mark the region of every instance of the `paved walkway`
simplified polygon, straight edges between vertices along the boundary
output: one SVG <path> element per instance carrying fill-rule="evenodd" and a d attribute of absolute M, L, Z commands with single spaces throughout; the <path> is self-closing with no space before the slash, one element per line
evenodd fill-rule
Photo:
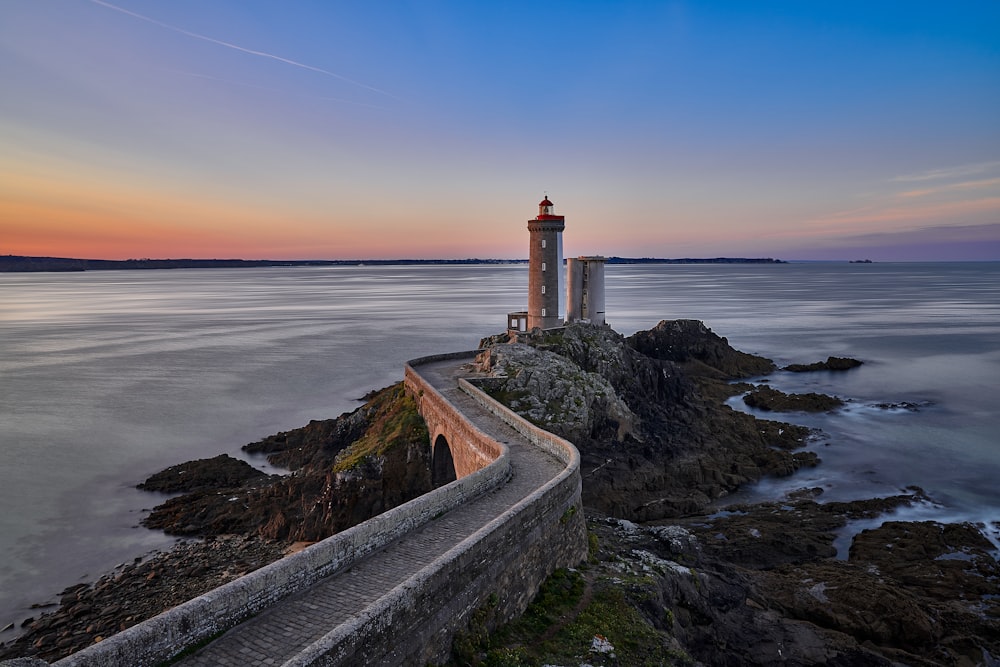
<path fill-rule="evenodd" d="M 420 366 L 417 371 L 481 430 L 510 447 L 513 476 L 511 481 L 407 534 L 366 559 L 319 582 L 310 589 L 289 597 L 232 629 L 196 653 L 179 662 L 183 666 L 219 667 L 257 665 L 281 665 L 309 645 L 354 616 L 407 579 L 432 560 L 447 551 L 561 472 L 566 466 L 527 442 L 521 435 L 482 408 L 470 397 L 458 389 L 457 378 L 463 374 L 462 367 L 468 360 L 450 360 Z"/>

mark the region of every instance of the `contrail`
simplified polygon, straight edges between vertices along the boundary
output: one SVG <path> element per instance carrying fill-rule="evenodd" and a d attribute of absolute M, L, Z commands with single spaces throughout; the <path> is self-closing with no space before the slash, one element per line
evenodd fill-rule
<path fill-rule="evenodd" d="M 325 75 L 377 93 L 398 99 L 389 93 L 379 89 L 359 82 L 327 70 L 268 53 L 247 48 L 186 30 L 131 11 L 102 0 L 89 0 L 93 3 L 190 37 L 208 42 L 245 53 L 266 58 Z"/>

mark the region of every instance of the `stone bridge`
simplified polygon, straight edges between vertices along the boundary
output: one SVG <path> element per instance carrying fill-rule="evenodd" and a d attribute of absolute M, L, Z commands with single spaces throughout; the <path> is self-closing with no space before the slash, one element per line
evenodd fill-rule
<path fill-rule="evenodd" d="M 586 532 L 580 497 L 579 455 L 572 444 L 528 423 L 477 388 L 471 365 L 475 351 L 412 360 L 405 368 L 405 385 L 417 400 L 431 435 L 433 474 L 437 489 L 139 624 L 55 663 L 59 667 L 133 667 L 170 662 L 186 666 L 269 665 L 423 665 L 446 660 L 455 634 L 466 629 L 473 612 L 488 605 L 497 624 L 524 611 L 545 577 L 558 567 L 577 565 L 586 555 Z"/>

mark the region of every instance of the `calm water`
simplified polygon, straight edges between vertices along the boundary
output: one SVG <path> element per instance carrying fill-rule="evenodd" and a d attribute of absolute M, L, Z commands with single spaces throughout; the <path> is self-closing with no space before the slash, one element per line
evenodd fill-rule
<path fill-rule="evenodd" d="M 0 275 L 0 627 L 30 615 L 28 604 L 52 599 L 64 586 L 93 579 L 118 564 L 172 541 L 136 525 L 158 498 L 131 488 L 149 474 L 181 460 L 238 452 L 244 443 L 355 408 L 364 392 L 400 380 L 405 359 L 475 347 L 481 337 L 503 330 L 506 312 L 524 309 L 527 268 L 517 265 L 147 271 Z M 699 318 L 741 350 L 765 355 L 780 363 L 811 362 L 835 355 L 863 358 L 865 365 L 846 374 L 774 374 L 772 384 L 785 391 L 821 391 L 850 399 L 849 407 L 835 414 L 793 419 L 823 429 L 827 437 L 811 445 L 824 459 L 820 467 L 740 493 L 743 498 L 772 497 L 801 486 L 823 486 L 825 498 L 845 499 L 890 494 L 911 483 L 923 487 L 936 502 L 905 513 L 904 518 L 1000 520 L 1000 285 L 1000 263 L 962 264 L 825 264 L 607 267 L 607 309 L 610 324 L 623 335 L 654 326 L 660 319 Z M 879 409 L 875 403 L 920 403 L 920 411 Z"/>

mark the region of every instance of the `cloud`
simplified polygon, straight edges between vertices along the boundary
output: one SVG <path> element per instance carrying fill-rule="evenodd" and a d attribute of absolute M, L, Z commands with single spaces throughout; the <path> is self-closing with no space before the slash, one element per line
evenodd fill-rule
<path fill-rule="evenodd" d="M 811 245 L 801 244 L 789 248 L 784 252 L 787 257 L 822 260 L 839 260 L 869 258 L 878 261 L 1000 261 L 1000 222 L 980 225 L 934 226 L 894 232 L 874 232 L 831 239 L 815 239 Z"/>
<path fill-rule="evenodd" d="M 942 193 L 966 191 L 1000 186 L 1000 177 L 996 178 L 983 179 L 953 183 L 932 187 L 919 189 L 898 193 L 898 197 L 908 198 L 925 196 Z"/>
<path fill-rule="evenodd" d="M 1000 221 L 1000 175 L 946 182 L 961 175 L 987 175 L 983 173 L 1000 168 L 1000 162 L 990 162 L 946 169 L 940 169 L 904 177 L 895 177 L 891 182 L 920 184 L 904 191 L 885 192 L 867 197 L 864 205 L 845 210 L 828 213 L 805 220 L 802 236 L 816 237 L 821 235 L 840 236 L 857 233 L 863 228 L 874 228 L 894 233 L 929 224 L 947 227 Z"/>
<path fill-rule="evenodd" d="M 1000 161 L 987 162 L 929 170 L 913 174 L 893 177 L 889 182 L 916 182 L 962 178 L 980 174 L 1000 168 Z"/>
<path fill-rule="evenodd" d="M 936 218 L 943 219 L 978 213 L 1000 213 L 1000 197 L 987 197 L 979 199 L 931 204 L 923 204 L 887 206 L 869 206 L 835 213 L 806 221 L 809 224 L 826 228 L 823 233 L 833 231 L 829 228 L 845 228 L 862 224 L 916 221 Z"/>
<path fill-rule="evenodd" d="M 184 35 L 248 54 L 270 59 L 296 67 L 328 76 L 382 95 L 394 98 L 390 93 L 327 70 L 269 53 L 248 48 L 189 31 L 123 8 L 102 0 L 90 0 L 92 3 Z"/>

